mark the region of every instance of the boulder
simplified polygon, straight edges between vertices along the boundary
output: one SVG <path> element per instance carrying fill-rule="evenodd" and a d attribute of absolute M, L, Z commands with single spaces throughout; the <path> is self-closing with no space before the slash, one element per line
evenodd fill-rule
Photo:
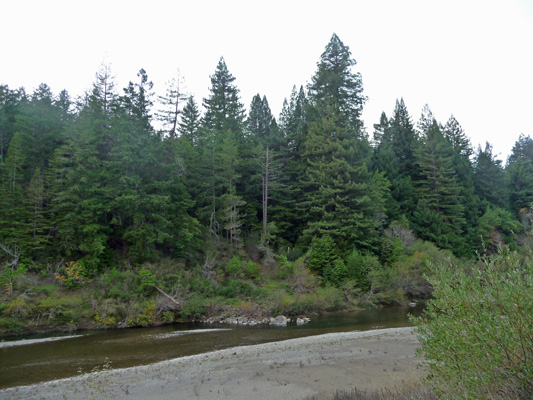
<path fill-rule="evenodd" d="M 287 326 L 288 321 L 289 321 L 287 317 L 281 315 L 274 318 L 270 318 L 270 324 L 276 326 Z"/>

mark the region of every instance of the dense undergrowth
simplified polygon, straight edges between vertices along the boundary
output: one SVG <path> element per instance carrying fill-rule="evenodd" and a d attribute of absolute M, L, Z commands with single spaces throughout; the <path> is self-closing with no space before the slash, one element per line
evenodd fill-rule
<path fill-rule="evenodd" d="M 64 330 L 93 329 L 156 325 L 176 322 L 200 320 L 215 316 L 239 316 L 259 320 L 269 316 L 282 315 L 293 317 L 337 310 L 355 309 L 390 304 L 404 304 L 414 299 L 426 299 L 432 291 L 424 276 L 429 261 L 438 262 L 453 257 L 449 252 L 440 250 L 428 242 L 413 240 L 403 245 L 399 242 L 387 260 L 383 262 L 373 255 L 353 252 L 344 259 L 332 254 L 323 245 L 324 240 L 317 240 L 306 253 L 299 251 L 280 252 L 275 256 L 268 258 L 252 251 L 230 249 L 220 241 L 203 260 L 192 266 L 184 260 L 161 259 L 157 262 L 138 265 L 121 262 L 97 274 L 89 274 L 81 262 L 69 262 L 45 268 L 19 263 L 16 268 L 4 268 L 2 276 L 2 295 L 0 305 L 0 333 L 4 335 L 46 330 Z"/>

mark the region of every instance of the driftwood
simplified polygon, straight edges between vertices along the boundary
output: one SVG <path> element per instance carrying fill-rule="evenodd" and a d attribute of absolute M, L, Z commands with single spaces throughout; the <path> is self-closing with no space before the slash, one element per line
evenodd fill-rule
<path fill-rule="evenodd" d="M 159 292 L 165 296 L 177 305 L 181 307 L 181 305 L 175 298 L 168 294 L 156 285 L 154 285 L 155 289 L 159 291 Z"/>

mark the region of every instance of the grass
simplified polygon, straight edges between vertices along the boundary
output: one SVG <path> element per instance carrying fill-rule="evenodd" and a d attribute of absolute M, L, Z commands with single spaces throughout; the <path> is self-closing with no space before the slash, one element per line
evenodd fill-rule
<path fill-rule="evenodd" d="M 342 390 L 338 391 L 333 395 L 332 400 L 437 400 L 439 397 L 432 391 L 430 387 L 425 386 L 419 382 L 417 383 L 413 383 L 397 389 L 378 389 L 365 391 L 355 388 L 348 391 Z M 318 397 L 313 396 L 306 399 L 307 400 L 318 400 Z"/>

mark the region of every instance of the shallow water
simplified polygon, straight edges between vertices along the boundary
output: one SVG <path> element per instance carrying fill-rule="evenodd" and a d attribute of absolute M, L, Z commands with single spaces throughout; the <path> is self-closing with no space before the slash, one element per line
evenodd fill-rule
<path fill-rule="evenodd" d="M 230 347 L 256 344 L 335 332 L 341 332 L 410 326 L 408 314 L 420 314 L 422 307 L 391 307 L 353 312 L 342 312 L 313 317 L 310 323 L 302 326 L 290 325 L 286 327 L 250 327 L 215 324 L 179 324 L 148 328 L 135 328 L 101 331 L 82 332 L 79 336 L 50 341 L 39 341 L 37 337 L 23 339 L 34 339 L 35 343 L 0 347 L 0 388 L 24 385 L 73 376 L 99 368 L 109 361 L 111 368 L 122 368 L 153 363 L 159 361 L 217 350 Z"/>

